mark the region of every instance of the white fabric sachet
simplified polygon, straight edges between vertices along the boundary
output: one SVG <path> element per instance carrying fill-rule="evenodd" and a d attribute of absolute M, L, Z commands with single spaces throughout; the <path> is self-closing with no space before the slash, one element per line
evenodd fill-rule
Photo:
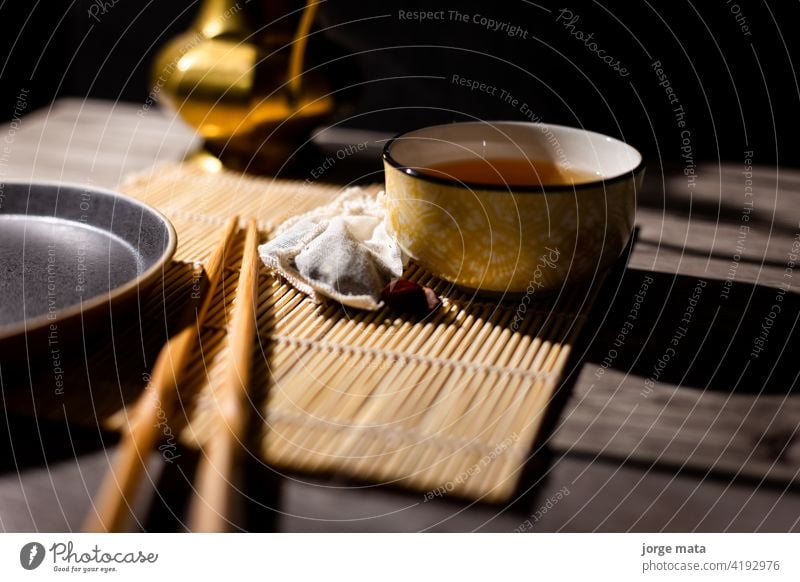
<path fill-rule="evenodd" d="M 401 277 L 406 259 L 393 237 L 388 232 L 386 226 L 386 213 L 383 203 L 384 192 L 373 195 L 358 187 L 352 187 L 345 190 L 331 203 L 287 220 L 279 226 L 273 239 L 259 247 L 259 253 L 264 264 L 282 275 L 297 289 L 311 296 L 318 303 L 324 295 L 345 305 L 360 309 L 375 310 L 382 306 L 381 291 L 394 278 Z"/>

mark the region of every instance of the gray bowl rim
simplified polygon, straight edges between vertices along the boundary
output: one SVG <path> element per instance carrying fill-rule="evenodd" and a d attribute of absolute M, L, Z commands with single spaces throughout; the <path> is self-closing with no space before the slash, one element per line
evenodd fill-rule
<path fill-rule="evenodd" d="M 113 190 L 77 182 L 54 180 L 0 180 L 4 186 L 41 187 L 48 189 L 74 188 L 111 198 L 115 200 L 121 199 L 153 215 L 166 227 L 169 237 L 168 243 L 164 251 L 153 264 L 153 265 L 141 274 L 124 284 L 111 289 L 108 293 L 97 295 L 81 303 L 60 309 L 55 312 L 55 319 L 49 314 L 44 314 L 12 324 L 0 327 L 0 341 L 5 341 L 47 328 L 53 321 L 62 322 L 110 304 L 150 284 L 173 256 L 177 247 L 177 234 L 171 221 L 160 211 L 142 201 Z"/>

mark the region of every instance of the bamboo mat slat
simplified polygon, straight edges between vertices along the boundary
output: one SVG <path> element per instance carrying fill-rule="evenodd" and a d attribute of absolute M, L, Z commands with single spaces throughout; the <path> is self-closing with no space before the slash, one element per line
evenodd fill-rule
<path fill-rule="evenodd" d="M 576 288 L 535 302 L 516 332 L 511 326 L 519 301 L 495 302 L 473 298 L 412 265 L 405 276 L 433 287 L 443 298 L 443 307 L 429 317 L 412 317 L 387 311 L 357 312 L 333 303 L 317 304 L 265 270 L 260 273 L 257 302 L 258 348 L 254 356 L 252 413 L 257 419 L 256 450 L 264 461 L 281 469 L 337 475 L 487 501 L 508 499 L 527 461 L 559 381 L 572 345 L 593 299 L 586 289 Z M 205 172 L 196 164 L 163 166 L 126 183 L 122 190 L 160 209 L 172 220 L 180 239 L 174 263 L 165 277 L 164 295 L 177 298 L 191 285 L 189 265 L 207 258 L 220 226 L 230 214 L 257 218 L 264 239 L 283 220 L 333 199 L 339 187 L 255 178 L 224 172 Z M 220 428 L 214 424 L 217 391 L 223 386 L 229 349 L 225 306 L 235 302 L 236 273 L 229 268 L 203 330 L 201 347 L 181 386 L 180 413 L 172 428 L 186 446 L 201 446 Z M 112 429 L 132 420 L 121 408 L 112 413 L 91 402 L 98 418 Z M 238 265 L 240 241 L 228 263 Z M 160 309 L 173 309 L 167 301 Z"/>

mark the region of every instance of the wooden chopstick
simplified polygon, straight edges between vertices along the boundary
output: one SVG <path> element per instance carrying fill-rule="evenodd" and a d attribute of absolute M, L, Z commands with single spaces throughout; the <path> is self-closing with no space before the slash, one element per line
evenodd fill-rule
<path fill-rule="evenodd" d="M 197 311 L 193 313 L 192 321 L 168 341 L 159 353 L 148 386 L 138 400 L 133 411 L 133 422 L 123 434 L 113 466 L 108 470 L 95 497 L 93 508 L 87 516 L 82 529 L 86 532 L 104 532 L 121 531 L 130 512 L 130 506 L 139 484 L 141 476 L 159 432 L 159 414 L 165 415 L 168 419 L 172 418 L 178 383 L 195 346 L 218 283 L 224 270 L 225 260 L 237 230 L 238 217 L 234 216 L 225 224 L 223 237 L 204 267 L 206 288 Z"/>
<path fill-rule="evenodd" d="M 258 257 L 257 250 L 259 235 L 255 220 L 248 223 L 244 250 L 229 335 L 231 352 L 229 374 L 216 395 L 217 409 L 213 435 L 203 450 L 197 469 L 195 493 L 189 511 L 189 530 L 196 532 L 218 532 L 230 530 L 235 522 L 238 497 L 236 490 L 238 460 L 245 445 L 249 405 L 249 388 L 256 323 L 256 308 L 258 273 Z"/>

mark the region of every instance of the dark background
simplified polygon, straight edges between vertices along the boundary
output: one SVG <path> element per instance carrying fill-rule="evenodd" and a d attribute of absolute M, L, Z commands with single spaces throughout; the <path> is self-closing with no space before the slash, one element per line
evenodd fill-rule
<path fill-rule="evenodd" d="M 518 109 L 496 98 L 452 84 L 453 73 L 499 86 L 526 103 L 545 121 L 581 126 L 625 139 L 652 157 L 680 158 L 680 135 L 665 94 L 650 65 L 660 59 L 685 110 L 697 159 L 742 159 L 744 149 L 755 149 L 755 163 L 800 164 L 800 148 L 797 143 L 799 92 L 793 59 L 798 57 L 797 25 L 800 15 L 799 2 L 705 1 L 531 3 L 520 0 L 501 2 L 420 2 L 372 3 L 329 0 L 322 4 L 315 28 L 328 29 L 310 39 L 311 58 L 326 71 L 341 99 L 340 118 L 348 117 L 347 125 L 393 132 L 473 116 L 486 119 L 525 119 Z M 98 23 L 88 17 L 89 0 L 0 0 L 0 119 L 11 119 L 19 88 L 28 88 L 29 109 L 46 105 L 60 95 L 143 102 L 149 92 L 150 61 L 161 44 L 189 26 L 200 2 L 194 0 L 109 1 Z M 425 23 L 399 20 L 398 10 L 456 9 L 469 15 L 476 13 L 524 27 L 529 38 L 512 38 L 474 24 L 449 21 Z M 581 16 L 574 28 L 594 34 L 598 46 L 621 60 L 632 74 L 622 79 L 555 20 L 562 6 Z M 738 8 L 752 34 L 745 37 L 732 11 Z"/>

